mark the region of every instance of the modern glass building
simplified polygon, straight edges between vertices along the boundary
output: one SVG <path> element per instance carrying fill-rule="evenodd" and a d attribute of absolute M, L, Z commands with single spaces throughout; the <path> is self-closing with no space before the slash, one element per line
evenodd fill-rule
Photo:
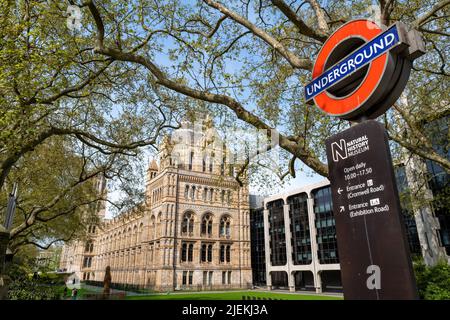
<path fill-rule="evenodd" d="M 450 175 L 438 164 L 427 159 L 426 164 L 429 175 L 429 186 L 433 194 L 433 200 L 432 204 L 435 216 L 438 218 L 440 227 L 439 236 L 441 244 L 445 249 L 446 255 L 450 257 Z M 447 116 L 426 125 L 426 129 L 433 138 L 433 147 L 440 155 L 450 159 L 450 145 L 449 136 L 450 116 Z"/>
<path fill-rule="evenodd" d="M 332 209 L 331 188 L 328 186 L 311 191 L 314 201 L 315 224 L 317 232 L 317 239 L 319 258 L 320 264 L 338 263 L 339 261 L 338 256 L 336 234 L 335 222 Z"/>
<path fill-rule="evenodd" d="M 263 212 L 265 237 L 265 245 L 266 259 L 266 282 L 268 287 L 272 289 L 307 290 L 319 292 L 326 291 L 341 291 L 340 271 L 337 249 L 335 225 L 332 209 L 331 191 L 327 180 L 320 183 L 300 188 L 288 193 L 271 196 L 265 199 Z"/>
<path fill-rule="evenodd" d="M 250 209 L 251 247 L 251 261 L 253 281 L 253 285 L 258 286 L 266 286 L 266 270 L 264 235 L 264 222 L 263 215 L 264 211 L 262 207 L 254 209 Z"/>
<path fill-rule="evenodd" d="M 416 224 L 413 211 L 411 205 L 411 195 L 409 191 L 405 169 L 404 165 L 397 165 L 394 171 L 395 173 L 398 192 L 399 192 L 400 202 L 402 212 L 405 225 L 405 229 L 409 245 L 410 252 L 412 256 L 421 256 L 421 248 Z"/>
<path fill-rule="evenodd" d="M 263 207 L 251 210 L 251 221 L 252 265 L 254 284 L 259 286 L 265 284 L 272 289 L 309 290 L 318 292 L 342 290 L 335 223 L 332 207 L 331 189 L 328 180 L 322 182 L 294 190 L 288 193 L 275 195 L 264 199 Z M 401 202 L 404 221 L 410 250 L 412 255 L 421 255 L 421 249 L 414 217 L 410 204 L 405 171 L 403 166 L 397 166 L 395 171 Z"/>
<path fill-rule="evenodd" d="M 342 291 L 335 224 L 332 207 L 331 190 L 328 179 L 320 183 L 300 188 L 287 193 L 278 194 L 265 198 L 263 205 L 258 204 L 258 209 L 254 211 L 251 219 L 252 263 L 254 284 L 261 285 L 265 282 L 269 288 L 283 288 L 291 290 Z M 412 256 L 422 256 L 422 246 L 426 246 L 427 232 L 437 232 L 441 247 L 444 247 L 448 258 L 450 254 L 450 175 L 437 162 L 425 161 L 428 178 L 428 188 L 432 191 L 431 214 L 439 220 L 438 228 L 431 230 L 422 230 L 419 238 L 416 220 L 423 221 L 424 217 L 414 211 L 412 197 L 405 164 L 395 166 L 396 180 L 409 248 Z M 450 151 L 448 137 L 450 116 L 434 121 L 432 126 L 426 126 L 433 136 L 434 147 L 440 154 L 450 158 Z"/>
<path fill-rule="evenodd" d="M 308 197 L 306 193 L 301 193 L 288 197 L 287 200 L 289 207 L 290 227 L 292 238 L 291 242 L 292 248 L 293 261 L 295 265 L 307 265 L 311 263 L 312 259 L 312 255 L 310 231 L 308 216 L 308 206 L 307 201 Z"/>

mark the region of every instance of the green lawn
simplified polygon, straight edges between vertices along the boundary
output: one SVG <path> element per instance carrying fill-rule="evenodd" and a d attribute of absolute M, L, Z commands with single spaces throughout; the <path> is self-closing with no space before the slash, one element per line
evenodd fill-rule
<path fill-rule="evenodd" d="M 127 296 L 126 300 L 242 300 L 243 295 L 244 296 L 288 300 L 343 300 L 339 297 L 314 295 L 300 294 L 289 294 L 265 292 L 249 291 L 243 291 L 241 292 L 232 292 L 210 293 L 206 292 L 198 293 L 186 293 L 178 294 L 178 293 L 142 295 L 138 296 Z"/>
<path fill-rule="evenodd" d="M 77 300 L 83 299 L 85 296 L 86 295 L 99 293 L 96 291 L 89 290 L 85 288 L 80 288 L 79 290 L 78 288 Z M 72 290 L 70 289 L 68 289 L 66 298 L 63 298 L 64 286 L 61 286 L 57 291 L 61 298 L 61 299 L 65 299 L 67 300 L 72 299 L 71 294 L 72 296 Z"/>

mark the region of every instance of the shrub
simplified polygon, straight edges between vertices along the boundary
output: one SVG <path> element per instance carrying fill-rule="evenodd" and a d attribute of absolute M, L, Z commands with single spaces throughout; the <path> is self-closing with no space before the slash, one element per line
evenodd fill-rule
<path fill-rule="evenodd" d="M 420 298 L 427 300 L 450 300 L 450 265 L 445 261 L 440 261 L 437 265 L 429 267 L 424 264 L 423 260 L 419 260 L 414 263 L 414 269 Z"/>
<path fill-rule="evenodd" d="M 9 275 L 11 279 L 11 283 L 9 284 L 8 299 L 13 300 L 54 300 L 60 298 L 58 287 L 53 285 L 49 285 L 46 280 L 35 276 L 31 276 L 24 267 L 13 264 L 9 270 Z"/>

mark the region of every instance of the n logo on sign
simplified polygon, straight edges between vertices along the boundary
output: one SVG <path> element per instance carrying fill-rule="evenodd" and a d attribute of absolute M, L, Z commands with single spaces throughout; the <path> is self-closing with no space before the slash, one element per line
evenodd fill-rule
<path fill-rule="evenodd" d="M 347 151 L 346 142 L 344 139 L 340 139 L 339 144 L 337 142 L 333 142 L 331 145 L 331 149 L 332 157 L 334 162 L 338 162 L 339 160 L 339 158 L 344 159 L 346 159 L 348 155 L 347 156 Z"/>

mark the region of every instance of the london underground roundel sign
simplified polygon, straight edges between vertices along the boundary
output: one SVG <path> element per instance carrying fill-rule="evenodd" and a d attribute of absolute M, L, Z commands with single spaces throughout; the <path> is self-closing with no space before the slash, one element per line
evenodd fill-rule
<path fill-rule="evenodd" d="M 370 20 L 354 20 L 343 25 L 332 34 L 323 45 L 316 59 L 312 74 L 313 80 L 305 86 L 304 91 L 306 102 L 314 102 L 323 111 L 332 116 L 354 121 L 359 121 L 363 119 L 375 118 L 382 114 L 395 103 L 406 85 L 411 69 L 411 61 L 424 53 L 424 45 L 419 33 L 414 30 L 408 31 L 403 24 L 397 23 L 389 27 L 379 26 Z"/>

